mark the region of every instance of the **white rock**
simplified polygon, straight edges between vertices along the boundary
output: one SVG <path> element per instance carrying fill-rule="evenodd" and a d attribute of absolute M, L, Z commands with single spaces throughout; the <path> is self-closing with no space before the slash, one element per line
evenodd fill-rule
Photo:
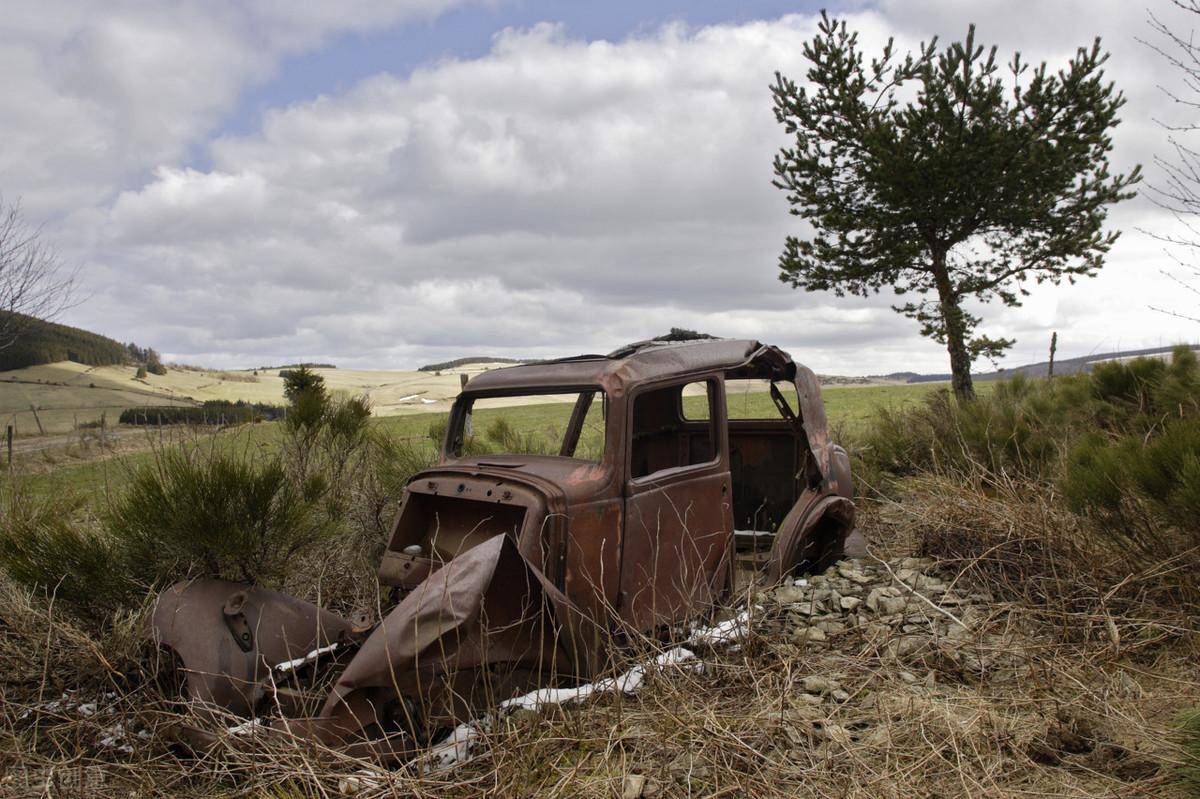
<path fill-rule="evenodd" d="M 843 562 L 838 564 L 837 570 L 842 577 L 853 582 L 863 585 L 870 583 L 873 579 L 860 571 Z"/>
<path fill-rule="evenodd" d="M 641 799 L 645 790 L 646 778 L 644 775 L 636 774 L 629 774 L 625 776 L 622 794 L 622 799 Z"/>
<path fill-rule="evenodd" d="M 803 688 L 806 693 L 820 694 L 825 694 L 838 689 L 841 687 L 839 681 L 826 677 L 817 675 L 813 675 L 802 678 L 802 684 Z"/>
<path fill-rule="evenodd" d="M 827 641 L 827 637 L 824 631 L 817 627 L 800 627 L 792 635 L 792 641 L 799 644 L 806 643 L 821 643 Z"/>

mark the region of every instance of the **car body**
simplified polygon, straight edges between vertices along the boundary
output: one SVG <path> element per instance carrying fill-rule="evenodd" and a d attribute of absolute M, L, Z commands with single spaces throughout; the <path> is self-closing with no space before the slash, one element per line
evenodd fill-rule
<path fill-rule="evenodd" d="M 676 343 L 643 341 L 604 356 L 583 356 L 486 371 L 468 382 L 452 407 L 437 464 L 408 481 L 378 576 L 398 600 L 378 624 L 354 623 L 264 589 L 206 580 L 177 584 L 160 595 L 153 622 L 154 639 L 183 661 L 189 696 L 201 705 L 253 716 L 268 698 L 279 706 L 278 667 L 324 650 L 349 658 L 320 707 L 310 707 L 287 721 L 288 729 L 376 753 L 397 754 L 491 702 L 541 684 L 587 679 L 606 667 L 635 636 L 659 636 L 730 597 L 742 566 L 756 566 L 767 582 L 824 567 L 858 545 L 848 457 L 829 437 L 817 378 L 780 349 L 755 341 L 718 339 Z M 547 435 L 522 436 L 487 407 L 524 409 L 508 415 L 528 417 L 530 399 L 547 400 L 540 415 L 555 417 Z M 728 393 L 733 385 L 755 387 L 772 398 L 773 413 L 737 414 Z M 477 434 L 489 412 L 493 418 L 485 437 Z"/>

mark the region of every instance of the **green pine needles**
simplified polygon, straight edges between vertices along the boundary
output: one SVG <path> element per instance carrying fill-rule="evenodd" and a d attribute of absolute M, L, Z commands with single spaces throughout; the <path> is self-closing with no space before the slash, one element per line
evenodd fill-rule
<path fill-rule="evenodd" d="M 891 40 L 878 58 L 866 61 L 856 36 L 843 23 L 823 15 L 818 34 L 803 50 L 810 64 L 807 89 L 778 73 L 772 89 L 776 118 L 795 141 L 776 155 L 774 185 L 786 192 L 791 211 L 812 226 L 809 235 L 788 237 L 779 260 L 781 280 L 796 288 L 868 297 L 886 287 L 913 299 L 893 308 L 920 323 L 922 334 L 947 346 L 956 396 L 974 398 L 970 364 L 979 357 L 996 358 L 1015 342 L 978 334 L 979 317 L 965 310 L 964 303 L 997 301 L 1018 306 L 1031 286 L 1094 275 L 1119 234 L 1102 230 L 1109 204 L 1133 197 L 1141 168 L 1122 174 L 1110 173 L 1111 133 L 1125 98 L 1102 73 L 1107 56 L 1097 39 L 1090 48 L 1080 48 L 1064 69 L 1052 74 L 1044 63 L 1032 70 L 1017 53 L 1003 70 L 995 49 L 976 44 L 973 25 L 964 40 L 938 52 L 936 39 L 903 58 L 896 57 Z"/>

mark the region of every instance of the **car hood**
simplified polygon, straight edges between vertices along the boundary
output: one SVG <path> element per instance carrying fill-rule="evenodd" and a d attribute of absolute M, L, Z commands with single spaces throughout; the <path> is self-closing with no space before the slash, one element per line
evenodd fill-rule
<path fill-rule="evenodd" d="M 413 481 L 438 472 L 468 475 L 484 475 L 528 484 L 545 491 L 551 487 L 569 504 L 589 501 L 606 490 L 613 478 L 613 470 L 605 464 L 581 459 L 539 455 L 493 455 L 454 459 L 419 474 Z"/>

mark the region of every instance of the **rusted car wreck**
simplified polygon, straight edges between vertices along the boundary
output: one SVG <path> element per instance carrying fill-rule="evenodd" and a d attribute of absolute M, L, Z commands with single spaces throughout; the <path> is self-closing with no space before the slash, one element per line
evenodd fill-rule
<path fill-rule="evenodd" d="M 636 634 L 664 635 L 732 595 L 743 567 L 752 564 L 767 581 L 824 567 L 843 555 L 855 518 L 847 455 L 829 439 L 819 385 L 813 373 L 778 348 L 742 339 L 684 343 L 642 342 L 603 356 L 582 356 L 485 372 L 468 382 L 454 404 L 438 464 L 414 476 L 405 490 L 378 576 L 395 600 L 377 618 L 350 620 L 264 588 L 204 579 L 176 584 L 160 595 L 152 620 L 152 638 L 181 664 L 186 698 L 214 717 L 270 717 L 265 725 L 388 759 L 409 755 L 435 734 L 494 703 L 532 688 L 587 680 L 607 666 Z M 554 448 L 523 452 L 519 441 L 501 451 L 478 451 L 474 430 L 489 405 L 512 406 L 533 396 L 561 407 L 564 421 Z"/>

